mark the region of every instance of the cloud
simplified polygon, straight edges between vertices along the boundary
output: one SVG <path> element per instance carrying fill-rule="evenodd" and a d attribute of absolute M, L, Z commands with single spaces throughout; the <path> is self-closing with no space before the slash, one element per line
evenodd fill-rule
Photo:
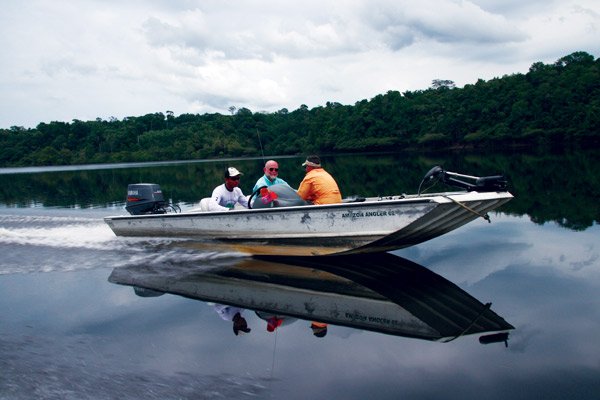
<path fill-rule="evenodd" d="M 373 29 L 382 34 L 385 43 L 395 50 L 402 48 L 397 44 L 410 45 L 417 41 L 435 41 L 445 43 L 467 42 L 476 43 L 501 43 L 524 40 L 525 36 L 515 24 L 511 23 L 502 16 L 485 11 L 471 2 L 457 2 L 449 1 L 443 2 L 430 0 L 426 1 L 390 2 L 379 7 L 374 7 L 370 9 L 368 20 Z"/>
<path fill-rule="evenodd" d="M 153 16 L 144 22 L 144 31 L 148 42 L 152 47 L 168 48 L 177 59 L 182 60 L 181 54 L 194 54 L 203 59 L 260 60 L 271 62 L 277 57 L 299 59 L 363 53 L 382 48 L 399 50 L 420 41 L 432 41 L 444 43 L 502 43 L 525 40 L 526 36 L 518 27 L 506 20 L 503 16 L 492 14 L 469 2 L 443 2 L 431 0 L 427 1 L 356 3 L 345 4 L 344 9 L 329 7 L 314 13 L 312 8 L 293 10 L 267 9 L 259 15 L 243 12 L 222 16 L 222 12 L 210 8 L 180 11 L 174 23 Z"/>
<path fill-rule="evenodd" d="M 346 23 L 333 15 L 321 15 L 317 18 L 305 15 L 299 19 L 297 15 L 286 13 L 276 14 L 270 9 L 253 19 L 242 11 L 226 17 L 212 14 L 202 10 L 187 10 L 182 12 L 174 23 L 154 17 L 148 19 L 144 24 L 144 31 L 149 44 L 154 47 L 168 48 L 176 58 L 181 59 L 176 55 L 184 49 L 205 59 L 248 60 L 265 60 L 271 62 L 277 57 L 298 58 L 326 57 L 360 50 L 357 39 L 348 28 Z"/>
<path fill-rule="evenodd" d="M 332 101 L 349 104 L 392 90 L 407 91 L 427 88 L 433 79 L 452 79 L 458 86 L 511 73 L 524 72 L 536 61 L 552 62 L 575 51 L 583 50 L 597 56 L 600 50 L 597 40 L 600 21 L 600 5 L 594 0 L 540 1 L 523 2 L 492 0 L 449 1 L 436 0 L 374 1 L 353 0 L 341 2 L 309 0 L 301 3 L 250 0 L 230 1 L 211 0 L 147 1 L 98 1 L 76 2 L 37 0 L 26 3 L 10 0 L 3 4 L 3 12 L 0 16 L 0 43 L 6 56 L 0 58 L 1 128 L 17 125 L 34 126 L 41 121 L 103 118 L 139 115 L 169 109 L 177 113 L 227 112 L 229 106 L 246 107 L 254 111 L 274 111 L 282 108 L 295 109 L 303 104 L 313 107 Z"/>

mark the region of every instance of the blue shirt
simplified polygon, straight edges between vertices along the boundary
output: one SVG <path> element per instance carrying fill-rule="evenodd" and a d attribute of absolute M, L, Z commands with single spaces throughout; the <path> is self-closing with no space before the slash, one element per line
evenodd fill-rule
<path fill-rule="evenodd" d="M 262 176 L 262 177 L 258 179 L 252 190 L 252 194 L 253 193 L 261 187 L 266 186 L 268 187 L 277 184 L 284 184 L 288 186 L 290 185 L 287 182 L 282 179 L 277 177 L 272 181 L 265 175 Z"/>

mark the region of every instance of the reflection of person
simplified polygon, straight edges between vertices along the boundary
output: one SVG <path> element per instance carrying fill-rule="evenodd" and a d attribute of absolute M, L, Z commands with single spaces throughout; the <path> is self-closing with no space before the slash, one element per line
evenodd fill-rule
<path fill-rule="evenodd" d="M 233 209 L 235 205 L 239 203 L 239 204 L 248 209 L 248 202 L 241 189 L 238 187 L 242 173 L 233 167 L 229 167 L 225 171 L 224 179 L 225 183 L 219 186 L 214 189 L 208 205 L 208 210 L 213 211 L 225 211 Z"/>
<path fill-rule="evenodd" d="M 233 322 L 233 331 L 236 336 L 240 333 L 248 333 L 252 330 L 247 326 L 247 323 L 245 319 L 242 315 L 243 310 L 241 308 L 225 305 L 218 304 L 214 304 L 213 306 L 215 310 L 219 315 L 222 319 Z"/>
<path fill-rule="evenodd" d="M 306 161 L 302 165 L 306 170 L 306 174 L 297 191 L 299 196 L 305 200 L 310 201 L 314 204 L 333 204 L 342 202 L 341 194 L 337 184 L 333 177 L 322 168 L 320 159 L 317 155 L 312 155 L 307 157 Z"/>
<path fill-rule="evenodd" d="M 318 321 L 313 321 L 310 326 L 313 332 L 313 335 L 320 338 L 324 337 L 327 333 L 328 326 L 326 323 L 316 322 Z"/>
<path fill-rule="evenodd" d="M 278 177 L 279 166 L 277 162 L 273 160 L 270 160 L 265 163 L 263 170 L 265 175 L 258 179 L 252 190 L 252 193 L 256 192 L 260 188 L 264 186 L 268 187 L 277 184 L 284 184 L 289 186 L 286 181 Z"/>
<path fill-rule="evenodd" d="M 284 320 L 283 318 L 275 316 L 274 316 L 267 318 L 267 331 L 269 332 L 273 332 L 280 326 L 281 326 Z"/>
<path fill-rule="evenodd" d="M 292 317 L 276 315 L 263 312 L 259 311 L 255 311 L 255 314 L 260 318 L 267 322 L 266 330 L 269 332 L 273 332 L 281 326 L 288 325 L 297 321 L 297 319 Z"/>

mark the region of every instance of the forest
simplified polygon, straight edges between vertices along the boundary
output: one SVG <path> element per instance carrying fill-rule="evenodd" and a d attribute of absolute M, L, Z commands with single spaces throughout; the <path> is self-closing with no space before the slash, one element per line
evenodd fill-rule
<path fill-rule="evenodd" d="M 452 80 L 435 79 L 426 90 L 400 92 L 394 90 L 348 105 L 332 102 L 310 109 L 305 104 L 292 111 L 282 109 L 272 113 L 252 111 L 246 108 L 229 107 L 230 114 L 183 114 L 176 116 L 172 111 L 160 112 L 120 119 L 62 122 L 41 122 L 34 128 L 27 129 L 17 126 L 0 130 L 0 167 L 11 167 L 203 159 L 267 155 L 287 155 L 313 153 L 328 154 L 355 152 L 417 150 L 443 150 L 461 148 L 497 149 L 515 146 L 554 146 L 564 148 L 575 146 L 593 146 L 600 143 L 600 60 L 585 52 L 579 51 L 563 57 L 551 64 L 533 63 L 526 74 L 517 73 L 456 88 Z"/>

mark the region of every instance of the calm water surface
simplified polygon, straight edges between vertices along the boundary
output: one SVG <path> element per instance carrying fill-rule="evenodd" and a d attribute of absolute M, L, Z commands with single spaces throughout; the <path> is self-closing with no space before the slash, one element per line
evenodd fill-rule
<path fill-rule="evenodd" d="M 231 322 L 221 318 L 197 287 L 198 277 L 239 265 L 252 267 L 263 283 L 276 284 L 260 262 L 235 253 L 191 252 L 165 240 L 116 239 L 101 217 L 122 213 L 125 184 L 141 181 L 159 182 L 170 199 L 186 208 L 211 191 L 225 162 L 211 162 L 101 169 L 0 171 L 0 399 L 212 399 L 216 398 L 359 399 L 435 398 L 488 399 L 562 398 L 597 399 L 600 392 L 600 247 L 597 204 L 599 188 L 591 177 L 596 168 L 597 153 L 574 156 L 513 155 L 488 157 L 458 156 L 408 158 L 400 155 L 339 157 L 326 160 L 345 194 L 372 195 L 415 191 L 423 174 L 434 164 L 442 163 L 449 169 L 480 175 L 503 172 L 510 176 L 516 199 L 491 216 L 492 224 L 480 219 L 452 233 L 392 255 L 421 265 L 491 307 L 497 315 L 516 328 L 510 332 L 507 348 L 504 343 L 480 344 L 477 333 L 444 343 L 330 324 L 324 337 L 313 336 L 309 319 L 279 315 L 285 322 L 271 333 L 264 315 L 247 308 L 243 313 L 251 332 L 235 336 Z M 130 283 L 145 284 L 149 275 L 154 283 L 171 287 L 176 283 L 198 292 L 196 297 L 135 290 Z M 247 191 L 258 177 L 261 160 L 234 161 L 246 174 L 242 187 Z M 282 177 L 296 185 L 303 175 L 296 158 L 281 159 Z M 125 276 L 130 282 L 115 282 L 115 276 Z M 227 285 L 219 293 L 228 294 Z"/>

